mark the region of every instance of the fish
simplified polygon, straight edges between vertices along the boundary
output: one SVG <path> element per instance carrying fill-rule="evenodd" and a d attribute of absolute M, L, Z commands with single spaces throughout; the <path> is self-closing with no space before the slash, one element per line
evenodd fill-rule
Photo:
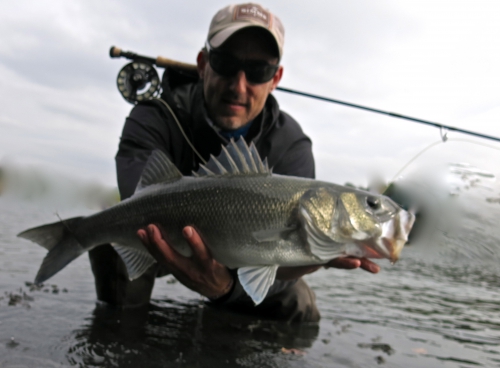
<path fill-rule="evenodd" d="M 278 266 L 322 265 L 335 258 L 349 256 L 389 259 L 392 263 L 398 260 L 415 218 L 388 197 L 318 180 L 273 174 L 266 159 L 261 160 L 254 143 L 248 146 L 243 138 L 223 146 L 219 157 L 213 156 L 191 176 L 183 176 L 162 150 L 154 150 L 147 161 L 133 196 L 109 208 L 86 217 L 76 217 L 29 229 L 19 233 L 18 237 L 30 240 L 48 249 L 35 279 L 36 284 L 42 283 L 54 275 L 79 256 L 97 246 L 110 243 L 124 261 L 130 280 L 136 279 L 156 262 L 136 234 L 137 230 L 153 223 L 160 226 L 169 245 L 186 257 L 191 256 L 191 248 L 182 234 L 182 229 L 188 225 L 195 226 L 214 259 L 230 269 L 237 269 L 238 278 L 243 288 L 256 305 L 262 302 L 275 279 Z"/>

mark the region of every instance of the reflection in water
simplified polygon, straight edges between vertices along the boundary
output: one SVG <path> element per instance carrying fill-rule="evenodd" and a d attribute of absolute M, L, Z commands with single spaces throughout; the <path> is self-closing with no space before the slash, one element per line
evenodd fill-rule
<path fill-rule="evenodd" d="M 500 367 L 500 240 L 500 186 L 494 179 L 500 177 L 497 167 L 500 157 L 494 160 L 495 165 L 486 166 L 485 154 L 476 154 L 476 161 L 458 157 L 440 160 L 447 165 L 444 173 L 451 173 L 448 190 L 438 191 L 426 178 L 430 165 L 413 170 L 409 167 L 396 183 L 418 195 L 437 211 L 429 222 L 436 230 L 437 236 L 433 242 L 414 242 L 403 250 L 401 260 L 394 265 L 381 261 L 382 270 L 377 276 L 358 270 L 322 270 L 306 277 L 316 295 L 322 318 L 319 325 L 290 325 L 262 321 L 210 308 L 180 285 L 159 280 L 155 288 L 155 299 L 148 308 L 121 311 L 94 306 L 95 291 L 87 258 L 81 257 L 53 280 L 63 292 L 54 293 L 50 285 L 42 290 L 26 290 L 25 281 L 32 280 L 45 251 L 39 247 L 24 244 L 15 237 L 18 231 L 53 218 L 54 207 L 7 200 L 9 196 L 0 196 L 0 367 L 209 367 L 385 367 Z M 453 214 L 458 227 L 443 228 L 441 220 L 449 221 Z M 60 213 L 64 218 L 78 215 L 82 211 L 76 208 L 74 213 Z M 470 162 L 470 165 L 459 164 L 449 165 L 450 162 Z M 434 154 L 432 165 L 439 165 Z M 158 299 L 167 294 L 171 299 Z"/>
<path fill-rule="evenodd" d="M 288 361 L 301 360 L 300 353 L 303 349 L 310 348 L 318 335 L 319 328 L 318 324 L 289 324 L 278 322 L 264 321 L 210 307 L 202 303 L 180 303 L 170 300 L 157 300 L 145 308 L 119 310 L 97 305 L 86 326 L 74 332 L 76 342 L 68 349 L 67 358 L 71 364 L 88 367 L 100 366 L 109 367 L 142 367 L 147 360 L 147 367 L 186 366 L 206 367 L 225 366 L 229 367 L 240 366 L 281 367 Z M 300 354 L 277 354 L 282 351 L 298 353 Z"/>

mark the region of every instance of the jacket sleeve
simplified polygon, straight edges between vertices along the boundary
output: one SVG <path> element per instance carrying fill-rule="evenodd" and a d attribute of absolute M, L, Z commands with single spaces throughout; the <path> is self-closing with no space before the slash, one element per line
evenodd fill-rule
<path fill-rule="evenodd" d="M 310 178 L 315 179 L 315 165 L 312 150 L 312 145 L 310 139 L 304 136 L 305 137 L 293 143 L 288 150 L 284 153 L 279 162 L 277 162 L 273 168 L 273 172 L 282 175 Z"/>
<path fill-rule="evenodd" d="M 170 158 L 168 146 L 168 130 L 161 112 L 159 108 L 149 104 L 139 104 L 133 108 L 125 123 L 120 140 L 118 151 L 115 158 L 116 164 L 118 186 L 122 200 L 131 196 L 134 192 L 148 158 L 153 150 L 158 149 L 162 150 Z"/>
<path fill-rule="evenodd" d="M 279 116 L 274 127 L 265 138 L 265 145 L 262 147 L 264 152 L 263 157 L 267 157 L 273 169 L 273 173 L 284 175 L 309 178 L 315 178 L 315 167 L 312 149 L 312 143 L 309 137 L 305 135 L 300 126 L 291 116 L 281 110 Z"/>

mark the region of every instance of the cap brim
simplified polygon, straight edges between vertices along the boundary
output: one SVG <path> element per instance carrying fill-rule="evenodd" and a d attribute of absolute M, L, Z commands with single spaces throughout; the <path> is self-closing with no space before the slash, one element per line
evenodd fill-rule
<path fill-rule="evenodd" d="M 269 31 L 267 28 L 256 24 L 246 22 L 244 23 L 236 24 L 232 26 L 226 28 L 215 34 L 209 41 L 211 47 L 216 48 L 220 46 L 232 35 L 236 32 L 244 28 L 257 27 L 265 29 Z"/>

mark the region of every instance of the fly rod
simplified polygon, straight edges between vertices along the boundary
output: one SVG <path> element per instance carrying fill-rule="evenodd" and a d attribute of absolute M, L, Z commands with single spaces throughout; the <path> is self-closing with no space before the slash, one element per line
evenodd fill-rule
<path fill-rule="evenodd" d="M 117 82 L 119 90 L 127 101 L 132 102 L 129 97 L 134 95 L 133 102 L 141 100 L 154 94 L 153 88 L 159 88 L 158 77 L 156 73 L 156 79 L 151 76 L 151 86 L 147 91 L 147 95 L 143 95 L 137 94 L 137 89 L 130 91 L 124 91 L 130 95 L 125 96 L 123 90 L 125 89 L 123 81 L 128 79 L 128 85 L 133 87 L 137 85 L 144 88 L 143 84 L 148 85 L 145 81 L 149 74 L 141 71 L 147 70 L 151 75 L 150 68 L 140 63 L 152 64 L 162 68 L 170 67 L 193 75 L 197 75 L 197 69 L 196 65 L 177 61 L 160 56 L 155 58 L 141 55 L 127 51 L 122 51 L 119 47 L 111 46 L 109 53 L 111 58 L 116 58 L 123 57 L 134 61 L 124 67 L 119 74 Z M 477 137 L 496 141 L 500 143 L 500 138 L 493 136 L 438 123 L 401 114 L 382 110 L 313 94 L 283 87 L 275 88 L 280 91 L 306 97 L 359 109 L 389 116 L 435 127 L 440 128 L 442 140 L 446 140 L 446 134 L 442 131 L 453 131 Z M 129 65 L 134 64 L 135 61 L 138 65 L 135 67 L 130 67 L 126 70 Z M 120 78 L 123 80 L 120 85 Z"/>

